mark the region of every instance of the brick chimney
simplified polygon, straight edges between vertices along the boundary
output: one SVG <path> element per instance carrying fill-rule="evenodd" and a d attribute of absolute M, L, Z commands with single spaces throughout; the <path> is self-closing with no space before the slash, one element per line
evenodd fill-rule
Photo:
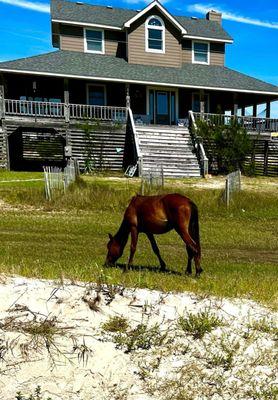
<path fill-rule="evenodd" d="M 219 23 L 221 26 L 222 24 L 222 14 L 216 11 L 213 10 L 209 11 L 206 15 L 206 19 L 211 21 L 215 21 Z"/>

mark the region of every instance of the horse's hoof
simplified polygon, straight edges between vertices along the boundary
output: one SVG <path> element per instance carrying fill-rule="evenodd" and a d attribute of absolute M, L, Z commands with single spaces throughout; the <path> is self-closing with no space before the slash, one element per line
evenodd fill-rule
<path fill-rule="evenodd" d="M 192 275 L 192 271 L 187 271 L 186 270 L 185 275 L 190 276 Z"/>
<path fill-rule="evenodd" d="M 197 271 L 196 272 L 196 278 L 199 278 L 200 276 L 203 271 L 203 269 L 201 268 Z"/>

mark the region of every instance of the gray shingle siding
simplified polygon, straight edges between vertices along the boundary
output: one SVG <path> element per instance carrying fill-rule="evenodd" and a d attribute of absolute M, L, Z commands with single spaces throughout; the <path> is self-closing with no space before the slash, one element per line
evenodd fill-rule
<path fill-rule="evenodd" d="M 89 79 L 97 78 L 109 81 L 115 79 L 124 82 L 140 81 L 140 82 L 161 84 L 179 86 L 217 88 L 221 89 L 241 90 L 263 92 L 272 92 L 278 96 L 278 87 L 243 74 L 222 66 L 190 64 L 183 64 L 182 68 L 161 67 L 135 64 L 129 64 L 123 59 L 111 56 L 73 52 L 71 51 L 57 51 L 38 56 L 0 63 L 0 71 L 11 70 L 15 71 L 54 74 L 64 76 L 85 77 Z"/>
<path fill-rule="evenodd" d="M 92 24 L 97 24 L 122 28 L 125 22 L 134 17 L 138 12 L 135 10 L 119 8 L 114 8 L 110 9 L 105 6 L 97 6 L 85 4 L 78 4 L 72 2 L 61 0 L 51 0 L 51 13 L 52 19 Z M 173 16 L 187 31 L 189 36 L 207 37 L 222 40 L 232 40 L 229 34 L 217 22 L 204 19 L 192 19 L 188 17 L 178 16 Z"/>

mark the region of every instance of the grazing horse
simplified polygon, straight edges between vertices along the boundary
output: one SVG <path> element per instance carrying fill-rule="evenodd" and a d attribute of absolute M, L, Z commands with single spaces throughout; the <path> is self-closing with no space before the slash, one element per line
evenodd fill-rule
<path fill-rule="evenodd" d="M 131 200 L 124 214 L 124 218 L 118 231 L 115 236 L 109 235 L 109 241 L 107 245 L 108 252 L 106 259 L 106 265 L 114 265 L 117 260 L 121 257 L 128 240 L 129 232 L 131 235 L 131 240 L 130 255 L 127 267 L 125 267 L 125 272 L 132 264 L 136 249 L 139 233 L 144 232 L 150 241 L 152 248 L 160 263 L 161 271 L 165 270 L 166 265 L 161 257 L 154 235 L 166 233 L 173 229 L 177 232 L 185 243 L 188 255 L 188 260 L 186 272 L 192 274 L 191 262 L 194 257 L 196 275 L 200 275 L 202 269 L 200 265 L 201 251 L 199 236 L 198 210 L 196 205 L 188 198 L 179 194 L 166 194 L 168 195 L 150 196 L 134 196 Z"/>

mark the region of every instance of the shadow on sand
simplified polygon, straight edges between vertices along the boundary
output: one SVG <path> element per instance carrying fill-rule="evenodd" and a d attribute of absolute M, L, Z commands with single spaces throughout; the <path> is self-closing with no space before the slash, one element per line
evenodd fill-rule
<path fill-rule="evenodd" d="M 154 266 L 132 265 L 129 270 L 130 271 L 146 271 L 158 273 L 175 275 L 180 276 L 184 275 L 180 272 L 176 271 L 166 268 L 163 270 L 159 269 L 161 268 L 159 267 Z M 120 269 L 124 270 L 126 266 L 126 264 L 120 263 L 116 263 L 115 267 Z"/>

